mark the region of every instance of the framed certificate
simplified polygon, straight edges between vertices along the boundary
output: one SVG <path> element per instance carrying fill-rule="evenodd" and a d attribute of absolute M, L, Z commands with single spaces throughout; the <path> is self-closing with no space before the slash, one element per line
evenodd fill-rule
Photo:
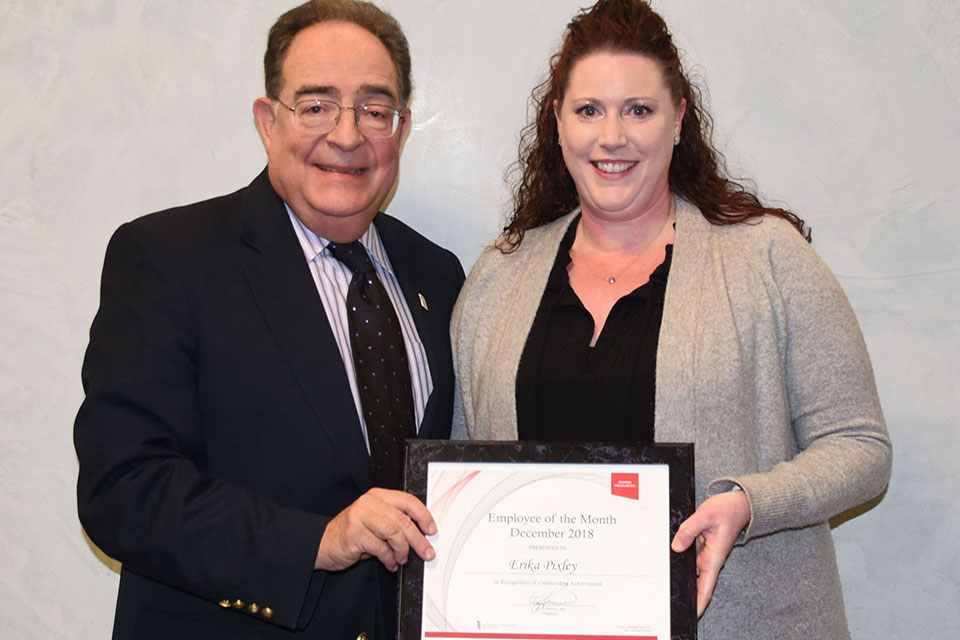
<path fill-rule="evenodd" d="M 402 569 L 399 626 L 401 640 L 663 640 L 696 638 L 696 586 L 695 549 L 676 555 L 668 547 L 680 523 L 694 511 L 693 444 L 624 445 L 610 444 L 409 440 L 407 445 L 406 490 L 420 498 L 432 513 L 440 531 L 430 539 L 438 555 L 428 564 L 413 556 Z"/>

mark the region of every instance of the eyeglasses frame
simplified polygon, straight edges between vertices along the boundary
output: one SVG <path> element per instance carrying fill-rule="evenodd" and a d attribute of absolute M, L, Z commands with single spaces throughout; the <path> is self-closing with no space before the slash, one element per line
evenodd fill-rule
<path fill-rule="evenodd" d="M 301 125 L 296 109 L 297 105 L 306 102 L 322 103 L 334 105 L 339 109 L 333 125 L 328 131 L 317 132 L 317 135 L 324 135 L 334 130 L 339 124 L 340 119 L 344 110 L 350 110 L 354 111 L 355 126 L 360 134 L 366 138 L 383 139 L 388 139 L 394 136 L 401 129 L 400 125 L 406 118 L 402 111 L 384 104 L 376 103 L 361 103 L 355 106 L 344 106 L 332 100 L 316 98 L 306 98 L 295 103 L 293 108 L 274 96 L 273 100 L 277 105 L 281 106 L 293 113 L 295 126 L 305 131 L 312 131 L 313 129 Z M 394 123 L 391 131 L 388 135 L 380 136 L 371 136 L 360 130 L 360 117 L 361 109 L 366 106 L 373 106 L 382 107 L 394 114 Z"/>

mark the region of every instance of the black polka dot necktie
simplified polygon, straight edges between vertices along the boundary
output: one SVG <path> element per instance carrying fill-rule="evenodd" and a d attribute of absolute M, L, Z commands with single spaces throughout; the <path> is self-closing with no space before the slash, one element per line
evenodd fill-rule
<path fill-rule="evenodd" d="M 395 310 L 368 254 L 359 241 L 342 244 L 330 243 L 327 248 L 334 257 L 353 272 L 346 299 L 350 336 L 359 394 L 368 436 L 374 485 L 395 489 L 403 485 L 404 439 L 415 436 L 415 431 L 411 381 L 402 332 Z"/>

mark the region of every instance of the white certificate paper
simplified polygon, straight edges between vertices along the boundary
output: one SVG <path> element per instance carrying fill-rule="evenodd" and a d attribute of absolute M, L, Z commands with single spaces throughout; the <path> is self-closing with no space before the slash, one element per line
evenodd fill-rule
<path fill-rule="evenodd" d="M 428 463 L 426 503 L 438 524 L 438 535 L 429 537 L 437 552 L 436 560 L 424 564 L 421 639 L 559 640 L 670 640 L 670 526 L 669 467 L 665 464 L 617 464 L 432 462 Z"/>

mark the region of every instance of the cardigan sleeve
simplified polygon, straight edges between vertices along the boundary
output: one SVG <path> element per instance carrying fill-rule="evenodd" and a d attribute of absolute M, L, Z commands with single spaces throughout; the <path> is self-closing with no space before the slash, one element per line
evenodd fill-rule
<path fill-rule="evenodd" d="M 791 528 L 798 528 L 821 522 L 882 493 L 890 477 L 892 450 L 876 389 L 871 363 L 856 317 L 838 281 L 808 243 L 796 231 L 775 236 L 769 245 L 767 258 L 779 297 L 783 339 L 780 348 L 788 403 L 790 425 L 799 452 L 764 472 L 714 479 L 707 488 L 711 495 L 738 486 L 745 491 L 751 506 L 751 520 L 741 540 Z"/>

